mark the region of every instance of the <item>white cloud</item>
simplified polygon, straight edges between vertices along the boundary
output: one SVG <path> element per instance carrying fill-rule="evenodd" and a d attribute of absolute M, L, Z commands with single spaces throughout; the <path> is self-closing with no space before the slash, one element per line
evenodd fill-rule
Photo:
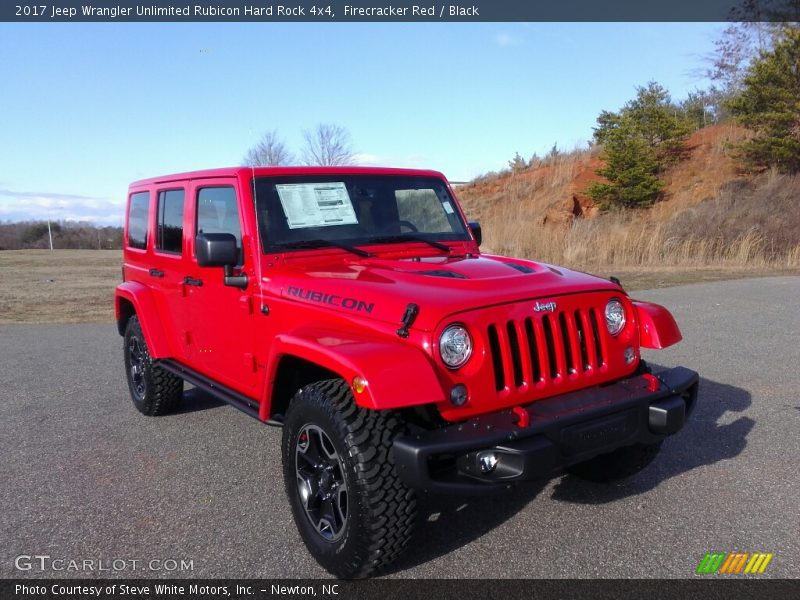
<path fill-rule="evenodd" d="M 521 43 L 521 39 L 506 32 L 501 32 L 496 34 L 494 40 L 497 45 L 501 47 L 517 46 Z"/>
<path fill-rule="evenodd" d="M 41 220 L 51 219 L 61 221 L 88 221 L 101 225 L 122 225 L 125 200 L 113 200 L 72 194 L 29 191 L 14 191 L 0 188 L 0 220 L 10 221 Z"/>
<path fill-rule="evenodd" d="M 365 153 L 357 153 L 354 158 L 357 165 L 364 166 L 378 166 L 383 165 L 383 159 L 379 156 L 373 154 Z"/>
<path fill-rule="evenodd" d="M 360 153 L 355 156 L 356 164 L 363 166 L 378 166 L 400 168 L 430 168 L 430 160 L 423 155 L 415 154 L 411 154 L 399 156 L 383 156 L 366 153 Z"/>

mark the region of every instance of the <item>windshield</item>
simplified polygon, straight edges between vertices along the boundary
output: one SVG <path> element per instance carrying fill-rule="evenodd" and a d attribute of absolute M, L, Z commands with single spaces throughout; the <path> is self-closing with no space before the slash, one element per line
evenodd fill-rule
<path fill-rule="evenodd" d="M 312 247 L 307 242 L 313 242 L 320 248 L 327 241 L 350 245 L 378 244 L 418 239 L 425 242 L 464 241 L 470 238 L 446 184 L 440 179 L 433 177 L 382 175 L 328 175 L 257 177 L 254 182 L 260 232 L 266 253 Z"/>

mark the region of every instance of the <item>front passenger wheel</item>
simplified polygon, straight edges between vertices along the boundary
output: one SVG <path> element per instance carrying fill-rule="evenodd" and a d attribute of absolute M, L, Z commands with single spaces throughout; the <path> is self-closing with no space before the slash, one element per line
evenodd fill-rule
<path fill-rule="evenodd" d="M 403 421 L 390 411 L 368 410 L 357 406 L 347 383 L 339 378 L 310 384 L 299 390 L 290 403 L 284 424 L 282 447 L 284 482 L 297 527 L 308 550 L 323 567 L 337 577 L 349 579 L 367 577 L 395 560 L 406 548 L 416 520 L 416 501 L 414 492 L 405 486 L 397 474 L 391 453 L 392 441 L 404 430 Z"/>

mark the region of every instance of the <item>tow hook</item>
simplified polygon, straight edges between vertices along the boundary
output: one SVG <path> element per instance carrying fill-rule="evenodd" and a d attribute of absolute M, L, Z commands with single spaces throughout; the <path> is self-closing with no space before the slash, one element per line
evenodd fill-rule
<path fill-rule="evenodd" d="M 517 417 L 516 425 L 521 428 L 524 428 L 528 426 L 530 422 L 530 418 L 529 414 L 526 410 L 519 406 L 512 408 L 512 411 Z"/>

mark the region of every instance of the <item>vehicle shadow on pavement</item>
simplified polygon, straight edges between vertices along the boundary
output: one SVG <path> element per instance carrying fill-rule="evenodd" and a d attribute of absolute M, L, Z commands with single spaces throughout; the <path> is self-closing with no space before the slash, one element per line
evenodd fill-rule
<path fill-rule="evenodd" d="M 195 412 L 226 406 L 228 405 L 205 391 L 192 387 L 184 390 L 182 401 L 174 414 L 183 414 Z"/>
<path fill-rule="evenodd" d="M 418 518 L 417 527 L 412 541 L 413 551 L 408 551 L 388 567 L 386 574 L 398 573 L 430 561 L 447 554 L 470 543 L 499 526 L 525 508 L 547 485 L 547 480 L 523 483 L 509 491 L 502 491 L 487 495 L 470 495 L 460 496 L 452 495 L 420 494 L 418 501 Z"/>
<path fill-rule="evenodd" d="M 584 504 L 601 504 L 650 491 L 666 480 L 699 467 L 735 458 L 743 451 L 747 444 L 747 437 L 756 423 L 750 416 L 741 415 L 734 417 L 730 413 L 743 413 L 751 404 L 751 394 L 746 390 L 725 384 L 701 378 L 697 404 L 683 430 L 666 440 L 659 455 L 653 463 L 636 475 L 626 480 L 608 483 L 591 483 L 569 474 L 560 480 L 554 488 L 552 498 L 560 501 Z M 659 371 L 660 367 L 653 365 L 655 372 Z"/>
<path fill-rule="evenodd" d="M 701 378 L 697 405 L 683 430 L 666 441 L 658 458 L 642 472 L 626 480 L 607 484 L 592 483 L 567 474 L 554 486 L 552 498 L 558 501 L 585 504 L 603 504 L 652 490 L 665 480 L 698 467 L 734 458 L 745 449 L 748 435 L 756 423 L 751 417 L 740 415 L 735 419 L 725 413 L 743 413 L 751 404 L 751 394 L 743 389 Z M 433 560 L 478 539 L 511 518 L 537 497 L 548 484 L 548 480 L 521 484 L 511 491 L 484 496 L 451 496 L 421 495 L 419 502 L 419 520 L 413 543 L 415 551 L 406 554 L 390 567 L 387 574 L 400 572 Z M 662 369 L 653 365 L 655 372 Z"/>

